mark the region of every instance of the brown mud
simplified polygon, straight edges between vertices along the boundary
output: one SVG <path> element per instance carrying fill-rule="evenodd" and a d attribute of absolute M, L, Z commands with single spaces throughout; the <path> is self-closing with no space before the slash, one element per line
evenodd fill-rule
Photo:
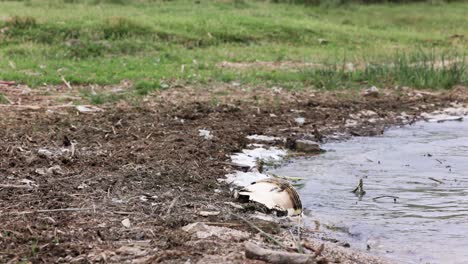
<path fill-rule="evenodd" d="M 32 89 L 22 86 L 0 86 L 0 90 L 11 103 L 0 107 L 0 263 L 30 262 L 35 263 L 88 263 L 92 262 L 125 263 L 222 263 L 262 263 L 244 258 L 244 242 L 250 240 L 268 242 L 247 224 L 230 213 L 249 218 L 253 212 L 246 207 L 242 209 L 232 206 L 233 199 L 228 187 L 217 180 L 234 169 L 228 165 L 229 155 L 246 147 L 249 142 L 245 136 L 253 134 L 314 139 L 314 135 L 374 135 L 382 133 L 386 126 L 412 122 L 422 112 L 428 112 L 445 107 L 455 102 L 467 102 L 467 89 L 461 87 L 445 92 L 425 92 L 408 89 L 395 89 L 381 90 L 377 96 L 363 96 L 361 91 L 288 91 L 280 89 L 244 88 L 237 85 L 200 88 L 175 87 L 141 99 L 99 106 L 103 111 L 82 113 L 71 103 L 84 102 L 78 90 L 87 88 L 47 87 Z M 205 222 L 209 226 L 229 228 L 247 232 L 248 236 L 212 236 L 201 239 L 181 229 L 194 222 Z M 278 235 L 285 231 L 281 224 L 251 219 L 250 221 L 269 234 Z M 325 249 L 324 254 L 330 262 L 367 263 L 359 260 Z M 209 130 L 214 138 L 206 139 L 199 135 L 199 129 Z M 306 120 L 302 125 L 294 121 L 299 116 Z M 212 215 L 201 216 L 201 211 L 215 211 Z M 111 92 L 116 87 L 100 87 Z"/>

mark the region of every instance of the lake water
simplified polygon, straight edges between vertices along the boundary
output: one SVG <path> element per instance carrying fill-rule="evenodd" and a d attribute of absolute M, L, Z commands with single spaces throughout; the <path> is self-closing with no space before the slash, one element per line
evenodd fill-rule
<path fill-rule="evenodd" d="M 367 250 L 371 253 L 383 255 L 400 263 L 468 263 L 468 122 L 429 123 L 424 122 L 402 128 L 389 129 L 382 137 L 357 137 L 343 142 L 329 143 L 322 145 L 328 152 L 315 157 L 298 159 L 272 172 L 279 175 L 305 178 L 305 186 L 299 190 L 304 207 L 311 210 L 311 217 L 307 218 L 312 226 L 314 220 L 319 220 L 323 229 L 338 230 L 330 233 L 339 239 L 348 241 L 352 247 Z M 360 198 L 351 192 L 362 177 L 366 194 Z M 396 202 L 392 197 L 372 199 L 381 196 L 397 196 Z"/>

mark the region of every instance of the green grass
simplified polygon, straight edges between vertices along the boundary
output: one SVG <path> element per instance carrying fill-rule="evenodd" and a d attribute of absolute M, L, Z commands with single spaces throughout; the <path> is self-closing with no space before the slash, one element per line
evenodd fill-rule
<path fill-rule="evenodd" d="M 10 102 L 5 96 L 3 92 L 2 94 L 0 91 L 0 104 L 9 104 Z"/>
<path fill-rule="evenodd" d="M 0 2 L 0 79 L 21 82 L 32 86 L 61 83 L 62 76 L 72 84 L 115 84 L 124 79 L 133 80 L 137 94 L 147 94 L 154 90 L 163 88 L 175 81 L 191 84 L 202 84 L 214 81 L 228 82 L 235 81 L 246 84 L 279 85 L 292 88 L 313 87 L 331 89 L 373 84 L 378 86 L 403 85 L 425 88 L 449 88 L 456 84 L 468 84 L 465 61 L 441 68 L 432 66 L 439 60 L 465 56 L 468 45 L 468 15 L 468 2 L 433 5 L 425 3 L 414 4 L 349 5 L 344 8 L 307 7 L 300 5 L 277 4 L 266 1 L 249 1 L 229 0 L 199 1 L 177 0 L 172 1 L 118 0 L 28 0 Z M 242 62 L 267 61 L 291 61 L 321 63 L 327 66 L 314 69 L 225 69 L 217 66 L 221 61 Z M 371 65 L 352 72 L 343 70 L 343 62 Z M 90 99 L 97 104 L 118 99 L 97 94 Z M 320 43 L 319 39 L 327 40 L 326 44 Z"/>

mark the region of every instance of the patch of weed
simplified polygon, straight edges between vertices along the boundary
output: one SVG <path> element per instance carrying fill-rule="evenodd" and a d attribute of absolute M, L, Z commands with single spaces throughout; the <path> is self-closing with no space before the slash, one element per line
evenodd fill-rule
<path fill-rule="evenodd" d="M 138 82 L 134 84 L 134 88 L 137 94 L 142 95 L 146 95 L 150 93 L 155 90 L 162 89 L 163 89 L 163 86 L 159 83 L 161 82 L 152 81 L 148 81 L 144 80 L 142 81 L 138 81 Z"/>
<path fill-rule="evenodd" d="M 5 25 L 8 27 L 19 29 L 29 29 L 37 26 L 37 22 L 35 18 L 30 16 L 12 16 L 6 20 Z"/>
<path fill-rule="evenodd" d="M 10 104 L 10 102 L 3 93 L 0 93 L 0 104 Z"/>
<path fill-rule="evenodd" d="M 151 28 L 147 26 L 143 25 L 128 18 L 122 17 L 110 17 L 104 21 L 104 23 L 101 28 L 105 39 L 119 39 L 130 36 L 140 36 L 151 32 Z"/>

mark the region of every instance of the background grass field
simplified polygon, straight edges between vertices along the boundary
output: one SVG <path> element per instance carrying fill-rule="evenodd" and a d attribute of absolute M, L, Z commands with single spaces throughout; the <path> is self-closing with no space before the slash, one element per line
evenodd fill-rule
<path fill-rule="evenodd" d="M 137 93 L 145 94 L 154 89 L 164 88 L 175 82 L 186 84 L 202 84 L 214 81 L 297 88 L 309 87 L 333 89 L 370 85 L 405 85 L 422 88 L 449 88 L 457 84 L 467 84 L 466 62 L 464 56 L 468 48 L 468 2 L 438 4 L 385 4 L 363 5 L 352 4 L 338 7 L 310 6 L 272 3 L 265 1 L 194 1 L 179 0 L 169 1 L 125 1 L 31 0 L 0 2 L 0 79 L 21 82 L 32 86 L 62 83 L 64 78 L 73 84 L 114 84 L 126 79 L 133 81 Z M 222 61 L 248 63 L 257 61 L 274 62 L 316 63 L 321 66 L 287 67 L 218 67 Z M 439 67 L 442 60 L 453 62 L 446 66 Z"/>

